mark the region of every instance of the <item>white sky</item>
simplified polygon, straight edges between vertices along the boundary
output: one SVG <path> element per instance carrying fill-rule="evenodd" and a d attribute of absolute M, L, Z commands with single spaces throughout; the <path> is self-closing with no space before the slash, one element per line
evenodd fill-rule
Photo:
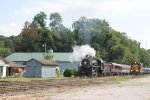
<path fill-rule="evenodd" d="M 91 18 L 106 19 L 109 23 L 111 27 L 118 31 L 127 33 L 129 37 L 138 41 L 141 42 L 141 46 L 149 50 L 150 46 L 150 41 L 149 36 L 150 30 L 149 25 L 150 27 L 150 20 L 149 22 L 150 16 L 150 0 L 1 0 L 0 3 L 0 35 L 8 36 L 13 35 L 18 35 L 23 27 L 25 21 L 31 21 L 32 19 L 38 12 L 43 11 L 49 16 L 51 13 L 55 12 L 59 12 L 62 17 L 64 25 L 71 28 L 71 24 L 82 16 L 84 16 L 88 18 Z"/>

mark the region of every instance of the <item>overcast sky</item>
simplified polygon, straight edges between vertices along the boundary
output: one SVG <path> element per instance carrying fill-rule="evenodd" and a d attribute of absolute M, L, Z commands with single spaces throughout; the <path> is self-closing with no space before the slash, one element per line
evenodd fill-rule
<path fill-rule="evenodd" d="M 88 18 L 91 18 L 106 19 L 109 23 L 112 28 L 118 31 L 127 33 L 129 37 L 138 41 L 141 42 L 141 46 L 149 50 L 150 46 L 150 16 L 150 0 L 1 0 L 0 3 L 0 35 L 8 36 L 13 35 L 18 35 L 23 27 L 25 21 L 32 21 L 33 16 L 34 16 L 41 11 L 45 12 L 48 16 L 52 13 L 55 12 L 59 12 L 62 17 L 64 25 L 71 28 L 71 24 L 82 16 L 84 16 Z"/>

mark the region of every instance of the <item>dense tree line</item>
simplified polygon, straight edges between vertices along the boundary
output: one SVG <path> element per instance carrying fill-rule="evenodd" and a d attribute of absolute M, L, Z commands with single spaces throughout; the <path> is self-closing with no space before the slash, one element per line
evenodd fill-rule
<path fill-rule="evenodd" d="M 73 21 L 72 28 L 68 28 L 63 25 L 62 22 L 63 21 L 60 14 L 55 12 L 56 13 L 53 13 L 48 16 L 43 12 L 39 12 L 38 14 L 34 16 L 32 22 L 30 22 L 26 21 L 23 28 L 21 33 L 17 36 L 9 36 L 11 37 L 0 36 L 0 50 L 1 56 L 5 57 L 10 54 L 14 52 L 44 52 L 44 48 L 43 45 L 46 44 L 47 46 L 47 50 L 53 49 L 55 53 L 56 52 L 72 52 L 72 46 L 77 45 L 89 44 L 90 45 L 97 51 L 97 55 L 96 53 L 97 58 L 101 58 L 107 61 L 115 62 L 120 63 L 129 64 L 134 61 L 139 61 L 143 63 L 146 66 L 150 65 L 150 50 L 144 50 L 146 49 L 140 47 L 140 43 L 135 40 L 129 38 L 126 33 L 119 32 L 110 27 L 108 22 L 106 20 L 94 19 L 88 19 L 85 17 L 80 17 L 77 21 Z"/>

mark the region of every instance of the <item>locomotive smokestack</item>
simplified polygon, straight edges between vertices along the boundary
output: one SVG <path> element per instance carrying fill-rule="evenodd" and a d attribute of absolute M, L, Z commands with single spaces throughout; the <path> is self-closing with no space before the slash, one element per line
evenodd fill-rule
<path fill-rule="evenodd" d="M 95 58 L 96 52 L 94 48 L 93 48 L 89 45 L 84 45 L 80 46 L 74 46 L 73 48 L 73 52 L 70 60 L 73 61 L 81 61 L 81 59 L 85 57 L 87 55 L 94 56 Z"/>

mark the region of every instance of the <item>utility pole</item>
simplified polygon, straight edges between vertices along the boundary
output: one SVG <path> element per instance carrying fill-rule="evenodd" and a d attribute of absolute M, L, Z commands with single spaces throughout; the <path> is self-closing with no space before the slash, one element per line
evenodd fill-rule
<path fill-rule="evenodd" d="M 46 52 L 46 42 L 45 44 L 45 54 Z"/>
<path fill-rule="evenodd" d="M 46 42 L 45 44 L 44 42 L 43 47 L 45 47 L 45 54 L 46 52 Z"/>

